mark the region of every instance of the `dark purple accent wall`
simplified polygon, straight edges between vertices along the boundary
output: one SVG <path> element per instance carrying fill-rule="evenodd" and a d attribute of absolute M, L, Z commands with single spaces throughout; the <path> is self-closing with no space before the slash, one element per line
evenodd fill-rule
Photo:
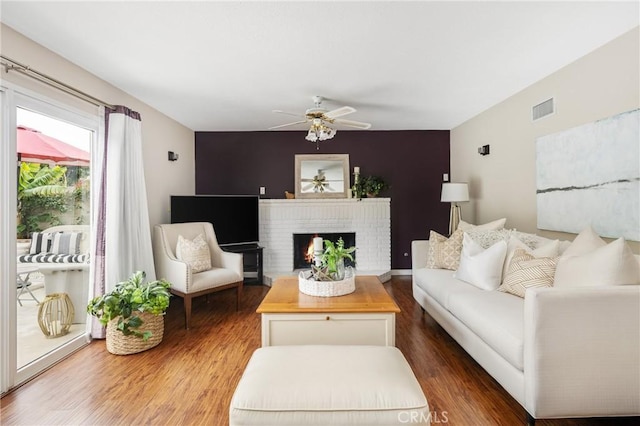
<path fill-rule="evenodd" d="M 447 233 L 449 216 L 449 204 L 440 202 L 441 183 L 443 173 L 450 173 L 450 144 L 449 131 L 423 130 L 402 131 L 339 131 L 334 139 L 320 143 L 320 149 L 316 151 L 316 144 L 305 141 L 305 131 L 226 132 L 195 132 L 195 158 L 196 194 L 258 194 L 260 185 L 266 187 L 266 195 L 262 198 L 285 198 L 284 191 L 294 192 L 294 154 L 349 154 L 351 174 L 354 166 L 359 166 L 362 175 L 378 175 L 383 177 L 391 186 L 379 196 L 391 198 L 392 269 L 411 269 L 411 241 L 415 239 L 426 239 L 431 228 L 442 234 Z"/>

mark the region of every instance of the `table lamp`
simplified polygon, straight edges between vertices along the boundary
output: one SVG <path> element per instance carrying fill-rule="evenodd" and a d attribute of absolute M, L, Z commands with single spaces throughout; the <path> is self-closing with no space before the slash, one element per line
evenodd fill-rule
<path fill-rule="evenodd" d="M 460 207 L 457 203 L 469 201 L 468 184 L 466 183 L 457 183 L 452 182 L 448 183 L 443 183 L 442 185 L 441 202 L 451 202 L 449 229 L 449 235 L 453 234 L 457 228 L 461 218 Z"/>

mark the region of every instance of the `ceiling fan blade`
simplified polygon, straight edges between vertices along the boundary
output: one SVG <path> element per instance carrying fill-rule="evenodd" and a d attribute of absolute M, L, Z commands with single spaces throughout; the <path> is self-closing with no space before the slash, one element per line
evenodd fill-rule
<path fill-rule="evenodd" d="M 272 110 L 273 113 L 276 113 L 289 115 L 299 117 L 306 117 L 306 115 L 298 113 L 294 113 L 281 110 Z"/>
<path fill-rule="evenodd" d="M 348 106 L 344 106 L 324 113 L 324 116 L 328 118 L 328 119 L 332 119 L 349 114 L 356 112 L 356 109 L 352 107 Z"/>
<path fill-rule="evenodd" d="M 334 122 L 338 124 L 365 130 L 370 128 L 372 124 L 368 123 L 360 122 L 356 121 L 339 119 L 336 119 Z"/>
<path fill-rule="evenodd" d="M 302 120 L 300 121 L 274 126 L 267 129 L 272 130 L 284 127 L 300 124 L 305 123 L 308 121 L 306 120 Z"/>

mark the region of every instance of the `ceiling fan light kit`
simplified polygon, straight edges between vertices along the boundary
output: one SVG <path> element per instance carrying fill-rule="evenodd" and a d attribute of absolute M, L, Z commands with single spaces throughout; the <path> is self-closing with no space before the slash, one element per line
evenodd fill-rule
<path fill-rule="evenodd" d="M 298 124 L 307 123 L 312 123 L 305 138 L 305 139 L 311 142 L 315 142 L 319 150 L 319 142 L 333 138 L 338 131 L 328 124 L 337 124 L 365 130 L 370 128 L 372 124 L 337 118 L 357 111 L 354 107 L 345 106 L 329 111 L 321 107 L 323 97 L 315 95 L 312 99 L 316 107 L 305 110 L 305 114 L 299 114 L 291 113 L 279 110 L 275 110 L 272 112 L 302 117 L 305 119 L 294 122 L 276 126 L 269 128 L 271 130 Z"/>
<path fill-rule="evenodd" d="M 333 138 L 337 132 L 335 129 L 329 127 L 323 123 L 321 119 L 315 119 L 311 126 L 305 139 L 311 142 L 315 142 L 322 141 Z"/>

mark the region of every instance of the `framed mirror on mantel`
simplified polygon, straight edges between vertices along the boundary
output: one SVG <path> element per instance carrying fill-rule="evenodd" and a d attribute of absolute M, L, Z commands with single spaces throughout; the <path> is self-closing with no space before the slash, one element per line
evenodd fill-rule
<path fill-rule="evenodd" d="M 296 199 L 326 199 L 347 198 L 350 186 L 349 171 L 349 154 L 299 154 L 295 156 L 295 195 Z"/>

